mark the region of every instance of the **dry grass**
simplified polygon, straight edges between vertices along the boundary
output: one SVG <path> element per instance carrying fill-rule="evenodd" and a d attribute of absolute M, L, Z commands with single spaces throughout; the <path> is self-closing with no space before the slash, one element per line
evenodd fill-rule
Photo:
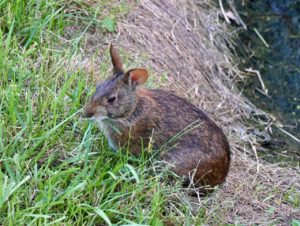
<path fill-rule="evenodd" d="M 117 35 L 104 42 L 103 37 L 99 38 L 96 32 L 89 37 L 86 47 L 85 54 L 90 53 L 86 66 L 93 71 L 98 63 L 93 57 L 99 48 L 103 50 L 107 48 L 107 42 L 112 40 L 128 52 L 121 54 L 134 56 L 132 61 L 143 60 L 141 65 L 152 69 L 152 76 L 167 75 L 166 89 L 171 89 L 179 95 L 189 98 L 198 106 L 209 114 L 224 130 L 230 141 L 232 153 L 232 160 L 231 169 L 225 184 L 218 192 L 212 195 L 206 203 L 207 212 L 211 219 L 207 219 L 207 223 L 214 223 L 217 217 L 219 222 L 249 225 L 257 224 L 262 225 L 268 225 L 272 224 L 287 225 L 291 220 L 300 218 L 299 201 L 300 183 L 299 168 L 284 168 L 263 161 L 256 156 L 260 138 L 249 125 L 249 120 L 262 125 L 267 129 L 272 120 L 268 115 L 258 109 L 241 95 L 235 86 L 236 81 L 242 79 L 244 75 L 237 67 L 237 60 L 234 55 L 235 49 L 234 43 L 235 33 L 227 29 L 224 22 L 220 17 L 221 12 L 212 0 L 199 1 L 185 0 L 141 0 L 118 26 L 118 31 Z M 190 203 L 196 209 L 203 206 L 204 200 L 190 198 Z M 146 57 L 140 55 L 146 53 Z"/>

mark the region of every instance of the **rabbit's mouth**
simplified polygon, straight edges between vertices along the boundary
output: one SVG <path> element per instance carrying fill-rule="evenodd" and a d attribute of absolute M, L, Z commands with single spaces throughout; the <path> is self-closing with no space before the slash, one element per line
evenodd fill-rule
<path fill-rule="evenodd" d="M 102 115 L 100 116 L 95 116 L 90 119 L 100 122 L 104 121 L 110 118 L 108 116 L 104 116 Z"/>

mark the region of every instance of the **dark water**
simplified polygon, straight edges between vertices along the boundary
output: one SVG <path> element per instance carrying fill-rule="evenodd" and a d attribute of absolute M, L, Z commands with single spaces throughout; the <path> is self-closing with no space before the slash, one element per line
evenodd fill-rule
<path fill-rule="evenodd" d="M 247 25 L 249 31 L 241 33 L 243 43 L 250 46 L 254 51 L 253 56 L 245 62 L 247 66 L 260 71 L 263 80 L 268 90 L 268 96 L 262 94 L 255 88 L 261 88 L 261 84 L 255 75 L 249 79 L 246 85 L 244 83 L 244 94 L 261 109 L 270 112 L 284 124 L 284 129 L 300 139 L 300 0 L 245 0 L 243 1 L 235 1 L 238 5 L 238 10 L 242 18 Z M 300 144 L 274 127 L 273 132 L 274 141 L 266 145 L 269 150 L 263 155 L 271 161 L 287 161 L 300 162 Z M 258 36 L 254 29 L 258 31 L 269 46 L 268 48 Z"/>

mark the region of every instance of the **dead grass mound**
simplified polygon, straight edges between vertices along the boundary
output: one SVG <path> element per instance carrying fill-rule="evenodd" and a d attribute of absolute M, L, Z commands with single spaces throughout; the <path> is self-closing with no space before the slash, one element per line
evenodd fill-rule
<path fill-rule="evenodd" d="M 274 223 L 281 224 L 288 224 L 293 219 L 300 219 L 300 210 L 294 206 L 288 195 L 300 193 L 300 182 L 299 169 L 293 168 L 284 168 L 260 160 L 257 156 L 256 150 L 259 145 L 259 133 L 245 123 L 250 119 L 254 120 L 258 123 L 264 123 L 266 127 L 270 121 L 268 115 L 258 109 L 240 94 L 235 85 L 236 81 L 243 78 L 244 74 L 237 68 L 237 60 L 234 55 L 235 49 L 234 43 L 235 33 L 227 30 L 225 23 L 220 17 L 219 6 L 214 4 L 212 0 L 199 1 L 195 0 L 141 0 L 130 12 L 118 26 L 118 34 L 113 38 L 115 43 L 122 47 L 138 60 L 145 59 L 140 65 L 152 69 L 152 76 L 167 75 L 166 88 L 174 91 L 179 95 L 189 98 L 200 108 L 209 114 L 224 130 L 230 141 L 233 159 L 227 181 L 221 189 L 214 195 L 207 206 L 207 213 L 213 212 L 217 213 L 218 221 L 225 223 L 240 223 L 248 225 L 256 224 L 267 225 Z M 100 48 L 107 48 L 107 43 L 100 42 L 95 33 L 87 44 L 87 50 L 92 50 Z M 190 199 L 193 208 L 203 207 L 202 199 Z M 207 220 L 207 224 L 215 222 L 213 218 Z M 141 54 L 147 53 L 146 58 Z"/>

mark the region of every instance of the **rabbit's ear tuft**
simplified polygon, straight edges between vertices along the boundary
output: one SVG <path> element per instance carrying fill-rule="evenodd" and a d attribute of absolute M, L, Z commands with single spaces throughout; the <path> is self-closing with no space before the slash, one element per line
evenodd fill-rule
<path fill-rule="evenodd" d="M 143 69 L 133 69 L 127 72 L 129 76 L 129 80 L 130 79 L 132 84 L 136 83 L 137 85 L 141 85 L 145 83 L 148 78 L 148 74 L 147 70 Z"/>
<path fill-rule="evenodd" d="M 122 62 L 120 57 L 113 45 L 111 42 L 110 47 L 110 53 L 111 59 L 113 66 L 113 73 L 115 74 L 120 72 L 124 72 Z"/>

